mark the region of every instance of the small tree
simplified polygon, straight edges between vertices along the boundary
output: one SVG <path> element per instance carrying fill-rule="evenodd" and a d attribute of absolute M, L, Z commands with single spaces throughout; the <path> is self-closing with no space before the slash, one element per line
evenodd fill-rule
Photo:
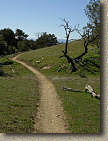
<path fill-rule="evenodd" d="M 5 42 L 6 40 L 7 45 L 14 46 L 15 44 L 15 35 L 13 31 L 9 28 L 5 28 L 1 30 L 0 31 L 0 37 L 2 37 Z"/>
<path fill-rule="evenodd" d="M 87 4 L 85 9 L 85 13 L 89 20 L 89 23 L 95 26 L 95 27 L 99 25 L 100 25 L 100 0 L 90 0 L 88 4 Z"/>
<path fill-rule="evenodd" d="M 48 34 L 45 32 L 36 40 L 36 44 L 37 48 L 41 48 L 49 46 L 56 45 L 57 41 L 57 39 L 54 34 Z"/>
<path fill-rule="evenodd" d="M 87 4 L 85 9 L 85 13 L 89 20 L 89 28 L 90 26 L 94 28 L 95 35 L 96 34 L 100 35 L 98 34 L 100 34 L 100 0 L 90 0 L 88 4 Z M 100 41 L 99 36 L 98 36 L 96 40 L 94 41 L 96 42 L 93 42 L 99 49 L 100 45 Z"/>
<path fill-rule="evenodd" d="M 18 41 L 27 40 L 25 39 L 29 36 L 23 32 L 24 31 L 20 29 L 16 29 L 16 31 L 15 36 Z"/>

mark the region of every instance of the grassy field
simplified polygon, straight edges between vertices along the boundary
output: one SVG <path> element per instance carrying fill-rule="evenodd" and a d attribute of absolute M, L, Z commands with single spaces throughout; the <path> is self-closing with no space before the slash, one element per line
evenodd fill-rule
<path fill-rule="evenodd" d="M 34 120 L 33 120 L 36 113 L 36 107 L 37 107 L 36 103 L 38 102 L 39 98 L 38 88 L 38 84 L 37 80 L 32 73 L 21 65 L 17 63 L 10 61 L 7 57 L 4 57 L 0 58 L 0 69 L 4 70 L 1 72 L 2 76 L 0 76 L 0 132 L 5 133 L 29 133 L 33 131 Z"/>
<path fill-rule="evenodd" d="M 61 98 L 64 108 L 64 110 L 67 116 L 67 119 L 66 119 L 69 124 L 69 130 L 73 133 L 100 133 L 100 100 L 93 98 L 88 94 L 87 93 L 75 92 L 68 92 L 63 90 L 62 88 L 63 86 L 68 87 L 70 87 L 74 89 L 84 90 L 85 84 L 90 84 L 99 95 L 100 91 L 100 70 L 99 66 L 100 62 L 100 55 L 98 50 L 97 48 L 93 46 L 89 46 L 89 53 L 85 56 L 83 60 L 87 64 L 82 67 L 80 67 L 79 71 L 74 73 L 70 73 L 69 66 L 65 58 L 60 58 L 58 57 L 62 55 L 62 50 L 64 50 L 64 45 L 58 45 L 54 46 L 40 49 L 33 51 L 25 52 L 21 57 L 20 55 L 20 60 L 22 60 L 34 67 L 36 68 L 48 77 L 54 84 L 57 90 L 58 94 Z M 69 54 L 74 57 L 80 55 L 83 50 L 83 45 L 81 41 L 73 41 L 73 42 L 69 44 Z"/>

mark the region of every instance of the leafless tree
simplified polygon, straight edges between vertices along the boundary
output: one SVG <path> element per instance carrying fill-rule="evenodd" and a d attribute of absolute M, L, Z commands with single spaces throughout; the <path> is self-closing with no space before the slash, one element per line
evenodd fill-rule
<path fill-rule="evenodd" d="M 59 57 L 61 58 L 62 57 L 66 57 L 66 58 L 69 64 L 70 63 L 72 67 L 72 72 L 75 72 L 77 69 L 75 65 L 74 61 L 68 54 L 68 45 L 70 34 L 75 31 L 76 27 L 72 28 L 69 24 L 69 23 L 70 22 L 65 19 L 63 19 L 64 23 L 65 24 L 61 25 L 64 29 L 66 34 L 66 38 L 65 49 L 66 50 L 62 51 L 64 55 Z"/>
<path fill-rule="evenodd" d="M 80 63 L 80 61 L 84 55 L 85 56 L 88 52 L 88 45 L 96 40 L 99 36 L 99 35 L 95 33 L 95 31 L 94 27 L 90 27 L 88 26 L 84 28 L 83 27 L 83 32 L 80 31 L 76 26 L 73 28 L 70 26 L 69 21 L 68 21 L 65 19 L 63 19 L 64 23 L 65 24 L 61 25 L 64 29 L 66 34 L 66 37 L 65 50 L 61 52 L 63 52 L 63 56 L 60 56 L 60 58 L 62 57 L 66 57 L 66 58 L 69 64 L 70 63 L 72 67 L 72 72 L 75 72 L 77 70 L 76 63 Z M 68 46 L 69 38 L 71 33 L 73 32 L 75 31 L 80 35 L 82 40 L 83 40 L 84 52 L 80 55 L 74 58 L 70 57 L 68 54 Z"/>

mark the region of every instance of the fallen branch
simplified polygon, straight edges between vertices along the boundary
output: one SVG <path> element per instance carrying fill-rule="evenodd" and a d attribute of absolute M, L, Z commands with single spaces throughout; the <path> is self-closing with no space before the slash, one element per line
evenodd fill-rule
<path fill-rule="evenodd" d="M 90 85 L 87 84 L 85 87 L 85 90 L 80 90 L 69 88 L 63 87 L 64 92 L 65 91 L 76 92 L 83 92 L 81 93 L 86 92 L 90 94 L 91 94 L 91 96 L 96 98 L 99 99 L 100 99 L 100 95 L 95 93 L 93 89 Z"/>
<path fill-rule="evenodd" d="M 64 92 L 65 91 L 78 92 L 84 92 L 86 92 L 82 90 L 82 91 L 81 90 L 77 90 L 77 88 L 75 91 L 75 89 L 63 87 Z"/>
<path fill-rule="evenodd" d="M 98 99 L 100 99 L 100 95 L 96 94 L 91 86 L 87 84 L 85 87 L 85 92 L 86 92 L 90 93 L 92 97 L 94 97 Z"/>

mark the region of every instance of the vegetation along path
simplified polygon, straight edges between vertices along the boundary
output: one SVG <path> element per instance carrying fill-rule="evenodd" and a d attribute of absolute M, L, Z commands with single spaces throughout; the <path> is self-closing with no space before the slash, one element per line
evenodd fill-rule
<path fill-rule="evenodd" d="M 36 116 L 35 123 L 35 131 L 33 132 L 42 133 L 67 133 L 68 131 L 66 129 L 66 123 L 64 122 L 65 116 L 63 110 L 63 106 L 62 108 L 61 102 L 58 96 L 55 88 L 53 84 L 41 73 L 37 70 L 30 66 L 24 62 L 18 60 L 18 57 L 21 55 L 17 55 L 17 56 L 13 58 L 13 60 L 21 64 L 34 73 L 39 81 L 40 85 L 40 89 L 39 87 L 40 93 L 40 99 L 39 108 Z"/>

